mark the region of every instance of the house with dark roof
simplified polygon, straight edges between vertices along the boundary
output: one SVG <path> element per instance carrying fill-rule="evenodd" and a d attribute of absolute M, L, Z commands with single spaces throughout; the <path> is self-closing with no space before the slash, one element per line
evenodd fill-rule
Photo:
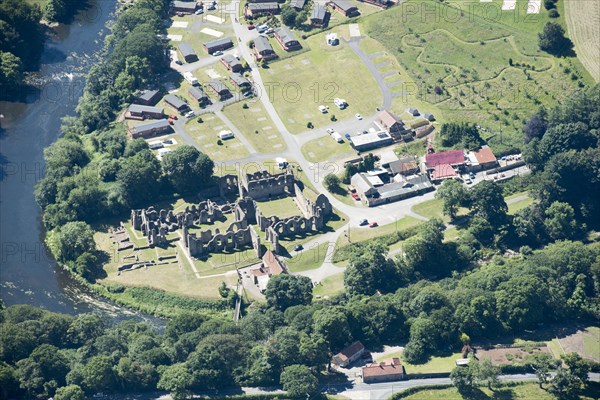
<path fill-rule="evenodd" d="M 290 0 L 290 6 L 298 11 L 301 11 L 303 8 L 306 2 L 306 0 Z"/>
<path fill-rule="evenodd" d="M 416 138 L 421 138 L 428 135 L 430 133 L 435 129 L 433 125 L 428 125 L 417 128 L 415 131 L 414 130 Z"/>
<path fill-rule="evenodd" d="M 181 55 L 186 62 L 191 63 L 199 60 L 197 55 L 190 44 L 185 43 L 181 43 L 178 47 L 178 50 Z"/>
<path fill-rule="evenodd" d="M 181 113 L 187 111 L 189 108 L 188 104 L 183 100 L 177 96 L 172 94 L 170 94 L 166 96 L 165 95 L 164 99 L 166 103 Z"/>
<path fill-rule="evenodd" d="M 147 119 L 160 119 L 164 118 L 164 109 L 159 107 L 142 105 L 138 104 L 131 104 L 125 114 L 125 118 L 128 119 L 144 120 Z"/>
<path fill-rule="evenodd" d="M 397 116 L 388 110 L 385 110 L 380 112 L 377 116 L 377 123 L 383 128 L 381 129 L 387 130 L 394 139 L 400 139 L 401 135 L 407 132 L 401 119 Z"/>
<path fill-rule="evenodd" d="M 213 80 L 208 83 L 208 87 L 219 99 L 220 100 L 224 100 L 232 97 L 232 95 L 228 87 L 222 82 L 218 80 Z"/>
<path fill-rule="evenodd" d="M 420 172 L 417 160 L 414 156 L 406 156 L 398 159 L 398 160 L 390 162 L 388 167 L 392 175 L 396 175 L 398 174 L 407 176 L 416 174 Z"/>
<path fill-rule="evenodd" d="M 285 26 L 281 26 L 274 30 L 274 37 L 284 50 L 289 51 L 298 50 L 302 48 L 300 43 L 292 32 L 289 28 Z"/>
<path fill-rule="evenodd" d="M 354 4 L 347 0 L 331 0 L 326 4 L 331 8 L 341 14 L 347 17 L 351 17 L 358 16 L 360 13 L 357 7 L 353 5 Z"/>
<path fill-rule="evenodd" d="M 195 12 L 199 7 L 198 3 L 194 1 L 191 2 L 187 1 L 173 1 L 172 6 L 172 12 L 176 13 L 179 12 L 187 14 L 191 14 Z"/>
<path fill-rule="evenodd" d="M 425 113 L 424 115 L 423 113 L 423 117 L 427 120 L 431 122 L 435 121 L 435 118 L 433 114 L 429 113 Z"/>
<path fill-rule="evenodd" d="M 360 358 L 365 351 L 365 346 L 359 341 L 357 341 L 348 346 L 332 357 L 332 363 L 336 365 L 341 367 L 345 367 Z"/>
<path fill-rule="evenodd" d="M 257 61 L 262 60 L 260 59 L 271 60 L 278 57 L 278 56 L 273 49 L 269 41 L 266 37 L 261 35 L 257 37 L 254 41 L 254 53 Z"/>
<path fill-rule="evenodd" d="M 233 47 L 233 43 L 231 39 L 232 38 L 224 37 L 226 38 L 222 38 L 211 41 L 203 44 L 204 49 L 206 50 L 208 54 L 212 54 L 217 51 L 222 51 Z"/>
<path fill-rule="evenodd" d="M 369 207 L 385 204 L 420 195 L 433 190 L 433 186 L 426 175 L 421 175 L 405 176 L 398 174 L 392 177 L 367 172 L 368 173 L 358 173 L 352 176 L 351 181 L 351 185 L 356 189 L 356 193 L 360 196 L 361 202 Z M 387 183 L 382 180 L 387 179 Z"/>
<path fill-rule="evenodd" d="M 223 56 L 220 60 L 221 63 L 229 70 L 233 72 L 239 72 L 243 70 L 243 66 L 240 60 L 232 55 L 228 54 Z"/>
<path fill-rule="evenodd" d="M 362 368 L 363 383 L 371 383 L 395 381 L 404 379 L 404 368 L 399 358 L 394 358 L 378 363 L 372 363 Z"/>
<path fill-rule="evenodd" d="M 318 3 L 314 3 L 310 18 L 311 24 L 313 26 L 322 28 L 326 26 L 330 15 L 326 7 Z"/>
<path fill-rule="evenodd" d="M 229 78 L 230 80 L 234 85 L 234 86 L 240 90 L 245 91 L 250 89 L 252 85 L 251 84 L 245 77 L 238 73 L 232 73 Z"/>
<path fill-rule="evenodd" d="M 131 139 L 140 138 L 145 138 L 172 132 L 171 126 L 166 119 L 160 119 L 162 120 L 153 121 L 132 126 L 128 128 L 128 134 Z"/>
<path fill-rule="evenodd" d="M 153 106 L 160 101 L 161 95 L 158 90 L 144 90 L 138 94 L 138 95 L 133 101 L 134 104 L 137 104 L 149 106 Z"/>
<path fill-rule="evenodd" d="M 249 18 L 252 18 L 267 15 L 276 15 L 280 13 L 280 5 L 276 2 L 267 2 L 265 3 L 246 3 L 245 8 L 244 15 Z"/>
<path fill-rule="evenodd" d="M 195 87 L 190 87 L 188 90 L 188 94 L 190 98 L 191 98 L 201 106 L 210 102 L 209 98 L 208 97 L 205 92 L 201 88 Z"/>
<path fill-rule="evenodd" d="M 420 114 L 418 110 L 419 109 L 411 108 L 407 108 L 406 111 L 409 114 L 413 116 L 419 116 Z"/>

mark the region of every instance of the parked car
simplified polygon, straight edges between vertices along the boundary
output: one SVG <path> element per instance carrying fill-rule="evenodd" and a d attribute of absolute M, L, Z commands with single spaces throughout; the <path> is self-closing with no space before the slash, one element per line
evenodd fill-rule
<path fill-rule="evenodd" d="M 343 136 L 348 140 L 350 140 L 351 136 L 351 135 L 347 133 Z"/>
<path fill-rule="evenodd" d="M 471 184 L 473 183 L 471 179 L 470 178 L 466 178 L 464 182 L 467 184 Z"/>
<path fill-rule="evenodd" d="M 178 60 L 177 60 L 174 62 L 178 65 L 182 65 L 183 64 L 182 61 Z"/>
<path fill-rule="evenodd" d="M 250 30 L 256 29 L 255 28 L 255 26 L 250 24 L 251 25 L 247 25 L 247 29 Z"/>
<path fill-rule="evenodd" d="M 378 227 L 378 223 L 374 221 L 370 223 L 369 227 L 373 228 Z"/>
<path fill-rule="evenodd" d="M 219 56 L 223 55 L 223 51 L 217 50 L 219 51 L 216 51 L 211 55 L 215 56 Z"/>
<path fill-rule="evenodd" d="M 356 191 L 357 190 L 353 187 L 355 186 L 349 185 L 348 184 L 347 189 L 350 193 L 355 193 Z"/>
<path fill-rule="evenodd" d="M 362 114 L 357 113 L 356 115 L 355 113 L 355 117 L 359 120 L 361 120 L 364 118 L 360 115 Z"/>
<path fill-rule="evenodd" d="M 216 6 L 214 4 L 210 4 L 207 8 L 207 10 L 212 11 L 212 10 L 216 10 Z"/>
<path fill-rule="evenodd" d="M 179 17 L 183 17 L 184 15 L 184 13 L 182 12 L 178 12 L 175 14 Z"/>
<path fill-rule="evenodd" d="M 469 176 L 471 179 L 475 179 L 476 176 L 475 173 L 471 172 L 470 171 Z"/>
<path fill-rule="evenodd" d="M 331 134 L 335 131 L 331 128 L 329 128 L 326 130 L 328 134 Z"/>
<path fill-rule="evenodd" d="M 169 117 L 168 122 L 170 125 L 174 125 L 174 120 L 170 118 Z"/>
<path fill-rule="evenodd" d="M 359 226 L 365 226 L 369 224 L 368 220 L 366 219 L 364 219 L 359 222 Z"/>
<path fill-rule="evenodd" d="M 204 10 L 203 9 L 199 9 L 195 11 L 194 14 L 197 15 L 203 14 Z"/>
<path fill-rule="evenodd" d="M 302 245 L 300 244 L 299 244 L 295 246 L 294 251 L 298 252 L 303 250 L 304 249 Z"/>
<path fill-rule="evenodd" d="M 170 114 L 172 115 L 169 115 L 169 118 L 174 119 L 172 120 L 177 120 L 178 118 L 178 116 L 174 114 Z"/>
<path fill-rule="evenodd" d="M 351 193 L 352 198 L 357 201 L 361 200 L 360 199 L 360 196 L 356 193 Z"/>
<path fill-rule="evenodd" d="M 190 118 L 194 116 L 195 116 L 195 115 L 194 111 L 190 111 L 186 113 L 185 116 L 185 117 Z"/>
<path fill-rule="evenodd" d="M 264 33 L 266 34 L 270 34 L 274 33 L 274 29 L 271 27 L 272 28 L 268 28 Z"/>

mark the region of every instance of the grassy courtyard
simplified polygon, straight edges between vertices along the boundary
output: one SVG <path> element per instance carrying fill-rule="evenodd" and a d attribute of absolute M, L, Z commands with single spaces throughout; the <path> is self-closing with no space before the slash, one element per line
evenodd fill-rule
<path fill-rule="evenodd" d="M 408 99 L 419 109 L 429 110 L 431 104 L 442 112 L 435 117 L 439 120 L 476 122 L 492 132 L 485 138 L 497 152 L 522 145 L 521 137 L 522 121 L 542 105 L 550 106 L 592 80 L 575 57 L 557 59 L 537 49 L 537 33 L 549 19 L 545 10 L 536 15 L 518 14 L 514 11 L 497 11 L 496 17 L 486 17 L 486 7 L 497 7 L 502 1 L 496 0 L 492 3 L 475 3 L 463 1 L 451 1 L 450 5 L 428 0 L 410 0 L 401 7 L 394 7 L 374 17 L 365 18 L 362 25 L 368 34 L 382 44 L 396 59 L 416 85 L 407 90 Z M 407 106 L 407 98 L 400 96 L 394 99 L 392 109 L 397 112 Z M 421 105 L 409 97 L 413 94 L 421 101 Z M 518 2 L 518 8 L 526 7 L 527 2 Z M 498 135 L 502 128 L 503 136 Z"/>
<path fill-rule="evenodd" d="M 350 157 L 357 154 L 355 151 L 350 145 L 348 141 L 344 139 L 343 143 L 336 142 L 330 135 L 311 140 L 304 144 L 301 149 L 302 153 L 307 160 L 313 162 L 328 161 L 332 161 L 346 157 Z"/>
<path fill-rule="evenodd" d="M 215 114 L 209 113 L 201 116 L 203 122 L 199 123 L 195 117 L 187 123 L 185 127 L 186 131 L 209 157 L 216 161 L 221 161 L 237 159 L 249 156 L 249 152 L 240 140 L 235 137 L 231 139 L 221 141 L 220 146 L 218 143 L 218 133 L 222 130 L 229 130 L 226 124 Z"/>
<path fill-rule="evenodd" d="M 270 97 L 278 113 L 284 117 L 283 121 L 292 133 L 298 133 L 307 130 L 307 123 L 311 122 L 317 128 L 331 123 L 330 116 L 335 115 L 338 120 L 352 118 L 355 113 L 371 114 L 375 108 L 381 104 L 381 93 L 374 79 L 362 62 L 344 42 L 337 46 L 328 46 L 325 42 L 325 34 L 321 33 L 310 37 L 305 41 L 312 50 L 286 59 L 270 63 L 268 68 L 261 72 L 266 86 L 274 88 Z M 344 98 L 350 106 L 345 110 L 339 110 L 332 104 L 335 97 Z M 322 114 L 317 107 L 322 104 L 330 107 L 330 113 Z"/>
<path fill-rule="evenodd" d="M 272 120 L 268 115 L 261 102 L 257 99 L 253 99 L 228 106 L 223 110 L 223 114 L 242 132 L 245 138 L 249 141 L 256 151 L 263 153 L 276 153 L 286 150 L 287 146 Z M 244 108 L 245 103 L 248 108 Z"/>
<path fill-rule="evenodd" d="M 285 197 L 283 198 L 274 200 L 257 202 L 259 208 L 263 213 L 267 217 L 273 216 L 277 216 L 282 219 L 293 216 L 298 216 L 303 215 L 301 211 L 298 207 L 293 197 Z"/>

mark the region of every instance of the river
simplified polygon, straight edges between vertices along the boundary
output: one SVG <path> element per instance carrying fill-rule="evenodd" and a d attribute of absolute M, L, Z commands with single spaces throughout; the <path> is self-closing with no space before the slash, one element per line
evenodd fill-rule
<path fill-rule="evenodd" d="M 0 102 L 0 281 L 0 296 L 6 305 L 26 303 L 53 311 L 74 314 L 84 312 L 100 312 L 119 319 L 129 315 L 148 320 L 105 300 L 77 282 L 65 271 L 59 268 L 43 244 L 44 231 L 41 221 L 41 210 L 35 201 L 33 193 L 35 184 L 44 174 L 43 150 L 58 138 L 61 118 L 67 115 L 74 115 L 77 102 L 83 91 L 86 73 L 98 59 L 98 51 L 102 48 L 104 36 L 108 33 L 106 25 L 114 16 L 118 0 L 91 0 L 88 7 L 80 12 L 70 25 L 57 27 L 45 44 L 36 86 L 27 91 L 24 102 Z"/>

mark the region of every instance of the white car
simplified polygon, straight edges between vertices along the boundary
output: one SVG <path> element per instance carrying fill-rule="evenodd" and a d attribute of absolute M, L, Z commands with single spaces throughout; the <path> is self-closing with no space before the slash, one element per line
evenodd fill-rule
<path fill-rule="evenodd" d="M 331 128 L 329 128 L 326 130 L 328 134 L 333 134 L 334 132 L 335 131 Z"/>
<path fill-rule="evenodd" d="M 355 113 L 355 117 L 359 120 L 361 120 L 364 118 L 360 115 L 362 114 L 357 113 L 356 115 Z"/>
<path fill-rule="evenodd" d="M 217 51 L 216 51 L 211 55 L 215 56 L 219 56 L 223 55 L 223 52 L 219 50 Z"/>
<path fill-rule="evenodd" d="M 195 115 L 194 111 L 190 111 L 186 113 L 185 116 L 185 117 L 190 118 L 195 116 Z"/>
<path fill-rule="evenodd" d="M 203 9 L 199 9 L 193 13 L 196 15 L 198 15 L 203 14 L 204 10 Z"/>

